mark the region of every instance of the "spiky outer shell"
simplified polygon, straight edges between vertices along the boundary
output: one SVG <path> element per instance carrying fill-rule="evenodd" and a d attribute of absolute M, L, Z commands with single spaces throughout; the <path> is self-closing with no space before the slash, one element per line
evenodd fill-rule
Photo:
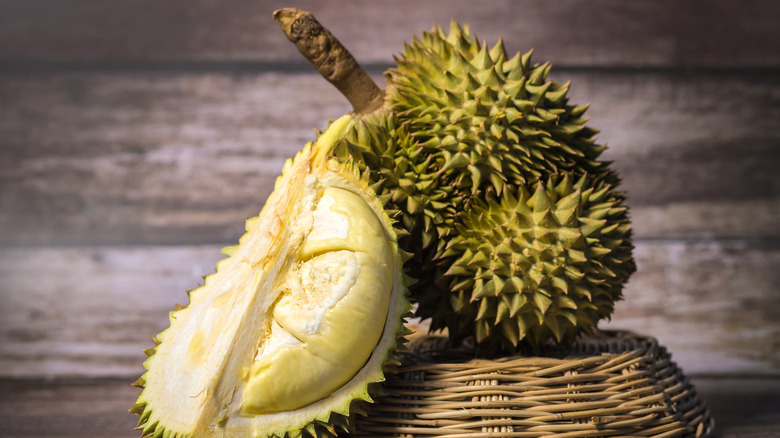
<path fill-rule="evenodd" d="M 567 174 L 537 182 L 533 192 L 520 185 L 516 190 L 505 190 L 499 200 L 488 194 L 487 200 L 476 200 L 459 225 L 457 234 L 449 240 L 444 257 L 451 261 L 449 270 L 444 274 L 450 279 L 451 305 L 455 309 L 454 320 L 447 325 L 475 330 L 477 341 L 482 343 L 501 338 L 511 348 L 522 338 L 535 346 L 552 337 L 559 342 L 572 340 L 581 331 L 590 331 L 597 321 L 611 315 L 615 301 L 621 298 L 622 285 L 630 274 L 631 247 L 625 236 L 629 228 L 625 208 L 605 183 L 593 183 L 587 175 L 572 183 L 572 178 Z M 496 329 L 502 336 L 490 338 Z"/>
<path fill-rule="evenodd" d="M 626 214 L 608 218 L 618 225 L 611 238 L 621 240 L 621 255 L 609 268 L 621 275 L 600 275 L 598 263 L 584 277 L 608 278 L 602 288 L 611 291 L 597 299 L 598 309 L 566 329 L 548 327 L 508 333 L 484 315 L 504 313 L 496 307 L 485 311 L 484 307 L 499 304 L 492 299 L 479 310 L 465 289 L 479 282 L 454 275 L 453 263 L 463 258 L 456 251 L 476 253 L 478 248 L 468 248 L 463 238 L 474 223 L 472 211 L 481 211 L 485 199 L 500 199 L 507 193 L 533 191 L 536 186 L 564 174 L 577 180 L 586 175 L 579 190 L 606 190 L 614 209 L 625 211 L 623 195 L 614 189 L 620 181 L 607 162 L 597 159 L 605 147 L 595 142 L 596 130 L 586 126 L 585 106 L 570 105 L 566 96 L 569 85 L 547 81 L 550 64 L 531 64 L 531 53 L 508 58 L 501 40 L 492 48 L 479 44 L 467 29 L 453 22 L 449 34 L 438 28 L 407 44 L 396 68 L 387 71 L 386 106 L 373 113 L 360 116 L 355 128 L 334 149 L 334 155 L 343 160 L 352 160 L 371 172 L 372 180 L 382 184 L 379 191 L 388 201 L 385 208 L 398 214 L 398 221 L 408 235 L 398 240 L 403 249 L 414 255 L 404 267 L 418 282 L 409 288 L 418 305 L 417 316 L 431 319 L 432 330 L 447 328 L 456 339 L 473 335 L 485 345 L 515 346 L 521 339 L 536 345 L 551 337 L 568 340 L 580 330 L 588 331 L 600 318 L 608 317 L 625 281 L 635 268 L 631 256 L 631 234 Z M 487 253 L 486 258 L 497 257 L 497 253 Z"/>
<path fill-rule="evenodd" d="M 287 163 L 260 215 L 247 221 L 247 231 L 236 246 L 225 248 L 227 258 L 220 260 L 215 273 L 207 277 L 203 286 L 188 293 L 190 303 L 170 313 L 170 327 L 156 337 L 156 347 L 147 350 L 146 373 L 135 383 L 144 389 L 131 411 L 140 415 L 139 427 L 145 437 L 329 437 L 349 428 L 351 415 L 364 412 L 364 406 L 379 389 L 385 372 L 391 372 L 397 364 L 394 353 L 402 344 L 406 331 L 402 321 L 412 308 L 406 298 L 405 280 L 391 222 L 367 180 L 354 166 L 329 159 L 326 152 L 352 125 L 351 117 L 346 116 L 334 124 L 314 145 L 309 144 Z M 300 256 L 319 219 L 311 213 L 328 188 L 344 189 L 355 195 L 373 211 L 391 252 L 389 268 L 391 282 L 386 314 L 378 341 L 364 364 L 347 382 L 324 398 L 292 411 L 267 411 L 249 414 L 241 405 L 248 390 L 247 370 L 257 363 L 257 357 L 273 335 L 277 316 L 275 312 L 285 295 L 286 279 L 293 266 L 307 264 Z"/>

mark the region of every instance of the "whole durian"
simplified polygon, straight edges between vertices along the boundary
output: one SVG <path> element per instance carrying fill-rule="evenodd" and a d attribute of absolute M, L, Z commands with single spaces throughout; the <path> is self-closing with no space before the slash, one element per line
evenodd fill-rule
<path fill-rule="evenodd" d="M 396 363 L 393 354 L 404 336 L 403 317 L 412 309 L 406 297 L 400 254 L 391 223 L 374 191 L 353 165 L 336 161 L 325 154 L 355 124 L 351 117 L 344 116 L 287 163 L 260 215 L 247 221 L 246 233 L 236 246 L 226 248 L 215 273 L 205 278 L 205 284 L 189 293 L 190 304 L 170 313 L 170 327 L 159 334 L 145 364 L 147 371 L 136 384 L 144 388 L 132 411 L 140 415 L 139 427 L 147 437 L 328 437 L 348 428 L 350 415 L 363 410 L 361 404 L 372 401 L 371 393 Z"/>
<path fill-rule="evenodd" d="M 468 28 L 453 21 L 448 34 L 438 27 L 406 46 L 395 67 L 386 73 L 387 87 L 382 92 L 348 53 L 310 14 L 290 8 L 274 13 L 291 42 L 353 103 L 355 126 L 329 152 L 341 162 L 353 162 L 368 173 L 405 235 L 399 239 L 400 246 L 413 256 L 403 267 L 417 282 L 409 287 L 420 317 L 431 319 L 431 330 L 447 328 L 454 340 L 472 336 L 485 349 L 503 348 L 512 351 L 521 344 L 537 346 L 551 338 L 563 343 L 593 328 L 600 319 L 609 317 L 627 279 L 635 269 L 632 254 L 631 232 L 623 194 L 615 189 L 620 180 L 605 161 L 598 160 L 604 148 L 593 139 L 597 131 L 584 125 L 587 106 L 570 105 L 566 96 L 569 85 L 548 81 L 549 64 L 531 64 L 531 52 L 508 57 L 501 40 L 491 48 L 478 42 Z"/>

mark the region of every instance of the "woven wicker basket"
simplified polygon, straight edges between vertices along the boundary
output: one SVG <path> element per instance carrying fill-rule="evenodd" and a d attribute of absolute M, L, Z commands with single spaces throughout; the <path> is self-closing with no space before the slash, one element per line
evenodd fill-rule
<path fill-rule="evenodd" d="M 494 360 L 467 360 L 468 351 L 443 349 L 447 339 L 431 337 L 416 343 L 404 354 L 399 374 L 390 377 L 385 386 L 386 394 L 375 401 L 367 417 L 359 417 L 353 437 L 446 437 L 450 438 L 527 437 L 585 437 L 630 436 L 645 437 L 712 437 L 714 424 L 709 411 L 687 379 L 656 340 L 626 332 L 601 332 L 578 341 L 568 348 L 553 347 L 534 357 L 513 357 Z"/>

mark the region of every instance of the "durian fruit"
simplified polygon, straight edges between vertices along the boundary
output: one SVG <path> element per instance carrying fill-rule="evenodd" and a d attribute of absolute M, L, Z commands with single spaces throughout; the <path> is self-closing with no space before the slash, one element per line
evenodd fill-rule
<path fill-rule="evenodd" d="M 418 282 L 409 288 L 420 318 L 430 318 L 433 331 L 446 328 L 454 339 L 472 336 L 486 349 L 501 348 L 514 351 L 521 343 L 536 346 L 552 338 L 563 343 L 593 328 L 599 319 L 609 317 L 626 281 L 635 268 L 632 256 L 631 232 L 623 194 L 615 189 L 620 181 L 608 162 L 598 159 L 605 147 L 595 141 L 596 130 L 586 126 L 585 107 L 568 103 L 568 85 L 547 80 L 550 64 L 532 64 L 530 52 L 509 57 L 501 40 L 492 48 L 478 42 L 467 27 L 452 21 L 449 34 L 437 27 L 406 46 L 396 65 L 386 73 L 387 88 L 380 90 L 332 35 L 307 13 L 288 8 L 274 14 L 291 41 L 353 103 L 356 124 L 330 152 L 341 161 L 354 162 L 370 175 L 405 234 L 398 243 L 413 256 L 403 267 Z M 521 263 L 505 273 L 495 270 L 529 251 L 539 252 L 532 261 Z M 503 226 L 515 239 L 509 249 L 496 243 Z M 527 193 L 537 193 L 539 186 L 550 200 L 548 204 L 525 198 Z M 552 249 L 544 236 L 548 227 L 560 230 Z M 575 187 L 572 193 L 556 188 L 565 181 Z M 552 224 L 548 219 L 564 213 L 571 215 Z M 524 206 L 516 207 L 511 199 L 518 199 Z M 565 209 L 557 204 L 565 199 Z"/>
<path fill-rule="evenodd" d="M 532 193 L 522 185 L 516 190 L 504 190 L 499 200 L 488 194 L 486 200 L 476 200 L 450 241 L 444 256 L 457 255 L 446 275 L 454 279 L 452 303 L 458 317 L 475 315 L 477 339 L 485 339 L 492 330 L 499 329 L 505 339 L 516 345 L 521 338 L 536 345 L 551 337 L 559 342 L 575 338 L 580 327 L 593 327 L 599 319 L 609 317 L 619 296 L 610 282 L 623 266 L 611 255 L 626 233 L 625 208 L 612 196 L 604 183 L 593 183 L 586 174 L 575 181 L 567 174 L 537 182 Z"/>
<path fill-rule="evenodd" d="M 136 384 L 144 388 L 132 411 L 140 415 L 139 427 L 147 437 L 330 437 L 349 426 L 349 416 L 361 410 L 385 375 L 397 365 L 393 355 L 406 333 L 402 320 L 411 308 L 406 296 L 401 258 L 389 217 L 364 177 L 349 163 L 339 163 L 325 154 L 355 123 L 346 115 L 330 126 L 314 145 L 309 144 L 287 163 L 260 215 L 247 221 L 246 233 L 236 246 L 228 247 L 214 274 L 205 278 L 205 285 L 189 293 L 190 304 L 170 313 L 170 326 L 156 337 L 158 344 L 147 352 L 146 372 Z"/>

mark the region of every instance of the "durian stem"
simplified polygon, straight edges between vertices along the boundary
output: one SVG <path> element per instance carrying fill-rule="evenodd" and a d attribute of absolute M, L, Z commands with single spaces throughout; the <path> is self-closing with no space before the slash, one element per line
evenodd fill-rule
<path fill-rule="evenodd" d="M 382 105 L 384 98 L 383 92 L 360 66 L 355 59 L 339 41 L 309 13 L 292 8 L 286 8 L 274 11 L 274 17 L 290 41 L 294 43 L 302 54 L 312 63 L 319 73 L 335 86 L 349 101 L 352 105 L 355 113 L 363 114 L 371 112 Z"/>

